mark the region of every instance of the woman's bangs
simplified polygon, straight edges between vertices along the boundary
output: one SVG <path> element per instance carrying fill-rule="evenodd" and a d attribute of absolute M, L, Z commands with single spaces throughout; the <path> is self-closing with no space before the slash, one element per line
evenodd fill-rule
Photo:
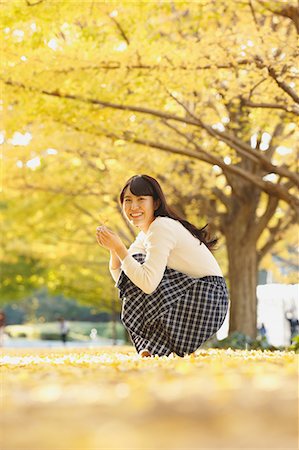
<path fill-rule="evenodd" d="M 138 176 L 132 180 L 129 186 L 129 188 L 133 195 L 138 196 L 150 196 L 154 197 L 154 190 L 150 183 L 147 180 L 140 176 Z"/>

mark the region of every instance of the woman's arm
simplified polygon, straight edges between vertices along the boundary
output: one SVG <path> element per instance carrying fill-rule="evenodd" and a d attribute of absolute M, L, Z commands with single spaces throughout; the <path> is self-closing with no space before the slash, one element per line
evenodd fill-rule
<path fill-rule="evenodd" d="M 110 270 L 113 270 L 120 269 L 121 265 L 121 262 L 116 252 L 112 250 L 110 250 L 110 257 L 109 266 Z"/>
<path fill-rule="evenodd" d="M 121 271 L 120 266 L 121 268 L 121 262 L 115 252 L 110 250 L 110 254 L 109 269 L 111 275 L 115 282 L 117 282 Z"/>
<path fill-rule="evenodd" d="M 176 246 L 177 238 L 172 224 L 168 219 L 160 218 L 153 222 L 147 235 L 145 246 L 146 253 L 146 257 L 143 264 L 138 263 L 133 257 L 133 256 L 129 254 L 122 260 L 121 268 L 133 283 L 147 294 L 151 294 L 157 287 L 162 279 L 167 265 L 170 252 Z"/>
<path fill-rule="evenodd" d="M 120 273 L 121 265 L 121 258 L 124 258 L 128 253 L 126 248 L 117 234 L 113 232 L 104 226 L 97 227 L 96 234 L 97 241 L 99 245 L 109 250 L 110 251 L 109 270 L 114 280 L 117 281 Z"/>
<path fill-rule="evenodd" d="M 164 218 L 160 218 L 151 224 L 150 230 L 147 234 L 146 243 L 146 258 L 143 264 L 138 263 L 129 252 L 118 235 L 106 227 L 101 227 L 97 230 L 98 242 L 104 247 L 115 253 L 119 259 L 120 263 L 120 267 L 134 284 L 146 293 L 150 294 L 156 289 L 162 278 L 168 262 L 168 258 L 171 250 L 175 247 L 177 239 L 173 227 L 172 222 Z M 114 279 L 116 278 L 112 275 Z"/>

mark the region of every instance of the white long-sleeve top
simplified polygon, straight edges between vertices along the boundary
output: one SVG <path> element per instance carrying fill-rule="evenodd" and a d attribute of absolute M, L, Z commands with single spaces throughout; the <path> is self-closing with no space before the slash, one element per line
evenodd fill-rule
<path fill-rule="evenodd" d="M 209 249 L 189 232 L 179 221 L 166 217 L 157 217 L 151 224 L 147 232 L 145 233 L 141 231 L 128 249 L 128 255 L 123 259 L 120 269 L 109 269 L 113 278 L 116 282 L 122 269 L 130 280 L 143 291 L 148 294 L 152 293 L 158 286 L 163 276 L 166 266 L 196 278 L 212 275 L 223 276 L 220 268 L 215 258 Z M 138 253 L 146 254 L 145 260 L 143 264 L 139 263 L 131 256 Z"/>

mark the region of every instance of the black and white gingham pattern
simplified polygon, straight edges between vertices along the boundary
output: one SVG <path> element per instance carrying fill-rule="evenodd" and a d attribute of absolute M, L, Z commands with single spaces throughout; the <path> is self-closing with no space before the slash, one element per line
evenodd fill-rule
<path fill-rule="evenodd" d="M 168 355 L 173 352 L 180 356 L 194 352 L 208 339 L 219 330 L 226 316 L 229 301 L 227 288 L 224 278 L 217 276 L 209 276 L 201 278 L 194 278 L 167 267 L 159 285 L 153 293 L 147 295 L 140 289 L 122 272 L 117 284 L 122 302 L 122 311 L 121 318 L 138 352 L 146 348 L 153 354 L 161 355 Z M 133 257 L 140 263 L 144 262 L 145 255 L 137 254 Z"/>

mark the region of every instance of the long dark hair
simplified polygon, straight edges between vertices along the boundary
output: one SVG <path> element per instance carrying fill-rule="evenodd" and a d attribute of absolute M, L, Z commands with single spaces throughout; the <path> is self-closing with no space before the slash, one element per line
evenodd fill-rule
<path fill-rule="evenodd" d="M 208 224 L 200 229 L 181 217 L 167 204 L 166 199 L 160 185 L 157 180 L 150 176 L 146 175 L 135 175 L 127 181 L 120 194 L 120 203 L 123 204 L 125 191 L 129 187 L 133 195 L 140 196 L 153 196 L 154 201 L 158 201 L 159 205 L 154 213 L 155 217 L 168 217 L 178 221 L 196 238 L 201 242 L 203 242 L 210 250 L 214 248 L 218 240 L 216 237 L 211 239 L 207 229 Z"/>

